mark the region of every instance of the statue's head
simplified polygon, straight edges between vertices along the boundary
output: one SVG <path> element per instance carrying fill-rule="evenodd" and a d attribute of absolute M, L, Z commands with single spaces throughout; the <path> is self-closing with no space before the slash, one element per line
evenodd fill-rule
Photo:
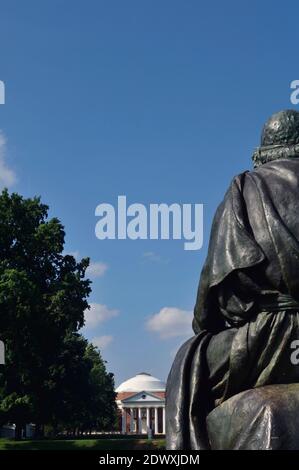
<path fill-rule="evenodd" d="M 261 146 L 254 152 L 253 156 L 254 168 L 270 161 L 285 158 L 299 158 L 299 112 L 294 110 L 286 110 L 273 114 L 263 127 L 261 139 Z"/>

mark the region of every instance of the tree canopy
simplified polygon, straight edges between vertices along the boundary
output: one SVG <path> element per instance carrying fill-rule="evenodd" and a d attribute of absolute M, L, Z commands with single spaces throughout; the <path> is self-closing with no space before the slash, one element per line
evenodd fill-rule
<path fill-rule="evenodd" d="M 25 198 L 15 193 L 10 194 L 5 189 L 0 196 L 0 339 L 5 343 L 6 364 L 0 367 L 0 422 L 16 422 L 18 434 L 25 423 L 32 422 L 40 426 L 51 425 L 56 429 L 60 427 L 82 429 L 111 427 L 115 420 L 115 400 L 113 375 L 107 373 L 106 367 L 99 351 L 95 348 L 79 333 L 84 323 L 84 312 L 88 307 L 87 299 L 91 289 L 89 280 L 84 277 L 89 263 L 88 257 L 77 262 L 73 256 L 63 254 L 65 233 L 64 228 L 57 218 L 48 218 L 48 206 L 41 203 L 40 198 Z"/>

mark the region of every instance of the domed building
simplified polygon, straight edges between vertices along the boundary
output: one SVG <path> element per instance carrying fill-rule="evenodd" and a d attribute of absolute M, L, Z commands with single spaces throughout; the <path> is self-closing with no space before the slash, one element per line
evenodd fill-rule
<path fill-rule="evenodd" d="M 116 390 L 117 394 L 116 400 L 121 416 L 121 421 L 120 426 L 122 434 L 146 434 L 151 433 L 156 435 L 161 434 L 165 434 L 165 383 L 149 374 L 142 372 L 120 384 Z"/>

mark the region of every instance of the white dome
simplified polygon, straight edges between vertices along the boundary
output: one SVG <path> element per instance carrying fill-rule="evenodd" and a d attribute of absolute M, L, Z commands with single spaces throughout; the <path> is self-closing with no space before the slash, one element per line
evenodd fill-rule
<path fill-rule="evenodd" d="M 140 373 L 135 376 L 125 381 L 117 387 L 116 392 L 130 392 L 151 391 L 165 391 L 166 386 L 164 382 L 154 377 L 147 373 Z"/>

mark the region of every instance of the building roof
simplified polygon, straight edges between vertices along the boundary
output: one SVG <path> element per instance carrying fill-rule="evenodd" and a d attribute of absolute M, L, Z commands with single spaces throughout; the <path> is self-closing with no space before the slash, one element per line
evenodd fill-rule
<path fill-rule="evenodd" d="M 130 392 L 151 391 L 165 391 L 165 383 L 157 378 L 154 377 L 148 373 L 142 372 L 131 378 L 125 381 L 117 387 L 116 391 L 117 393 L 122 392 Z"/>

